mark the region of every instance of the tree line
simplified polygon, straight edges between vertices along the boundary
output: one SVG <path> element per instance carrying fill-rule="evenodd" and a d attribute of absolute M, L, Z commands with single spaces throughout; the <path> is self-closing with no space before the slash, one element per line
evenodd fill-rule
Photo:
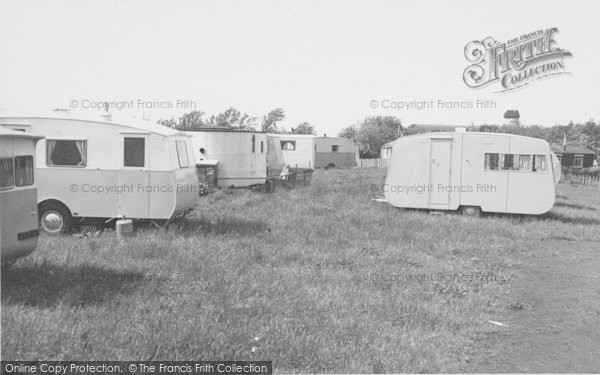
<path fill-rule="evenodd" d="M 600 152 L 600 124 L 591 119 L 584 123 L 577 123 L 571 122 L 566 125 L 555 125 L 551 127 L 544 127 L 537 125 L 525 125 L 512 123 L 500 125 L 493 124 L 473 125 L 467 127 L 468 131 L 505 133 L 514 134 L 543 139 L 550 143 L 562 144 L 566 137 L 567 143 L 576 143 L 586 147 L 596 152 Z M 359 145 L 361 158 L 380 158 L 380 149 L 384 144 L 394 140 L 404 134 L 405 130 L 400 119 L 393 116 L 370 116 L 359 122 L 343 129 L 337 136 L 351 138 Z"/>
<path fill-rule="evenodd" d="M 317 134 L 314 126 L 307 122 L 303 122 L 288 130 L 282 127 L 278 126 L 278 123 L 285 119 L 285 111 L 281 108 L 276 108 L 265 115 L 260 119 L 238 110 L 233 107 L 229 107 L 224 111 L 215 115 L 208 116 L 205 112 L 197 110 L 186 113 L 176 121 L 174 118 L 158 120 L 158 123 L 162 125 L 180 130 L 189 130 L 205 128 L 221 128 L 243 130 L 260 131 L 270 133 Z"/>

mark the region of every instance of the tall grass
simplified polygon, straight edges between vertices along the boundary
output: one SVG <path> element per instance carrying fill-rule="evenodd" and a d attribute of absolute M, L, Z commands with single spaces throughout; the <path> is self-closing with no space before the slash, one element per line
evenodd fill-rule
<path fill-rule="evenodd" d="M 36 252 L 2 274 L 2 359 L 111 360 L 139 359 L 180 360 L 273 360 L 276 372 L 457 372 L 469 361 L 477 336 L 495 329 L 487 322 L 505 310 L 510 279 L 514 278 L 517 255 L 546 238 L 558 236 L 600 241 L 600 198 L 595 190 L 561 184 L 557 206 L 542 218 L 519 220 L 509 216 L 490 216 L 478 219 L 401 210 L 372 201 L 370 185 L 383 183 L 381 170 L 317 170 L 311 186 L 289 190 L 281 188 L 270 194 L 242 190 L 220 191 L 201 199 L 186 224 L 176 233 L 140 228 L 133 237 L 118 241 L 111 231 L 94 238 L 43 237 Z"/>

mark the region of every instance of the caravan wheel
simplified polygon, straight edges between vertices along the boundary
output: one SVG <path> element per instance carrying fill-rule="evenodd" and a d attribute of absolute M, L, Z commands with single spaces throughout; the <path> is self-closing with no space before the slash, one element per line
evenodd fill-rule
<path fill-rule="evenodd" d="M 461 211 L 464 216 L 479 217 L 481 214 L 481 210 L 479 207 L 475 206 L 465 206 L 463 207 L 462 207 Z"/>
<path fill-rule="evenodd" d="M 71 226 L 71 216 L 69 212 L 62 204 L 50 202 L 48 203 L 42 203 L 39 208 L 40 222 L 40 228 L 47 233 L 53 235 L 63 234 L 69 230 Z"/>

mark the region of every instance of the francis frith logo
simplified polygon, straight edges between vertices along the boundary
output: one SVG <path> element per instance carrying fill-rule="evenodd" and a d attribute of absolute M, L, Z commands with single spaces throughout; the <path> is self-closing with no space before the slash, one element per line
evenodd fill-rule
<path fill-rule="evenodd" d="M 529 84 L 539 79 L 567 73 L 564 58 L 572 56 L 570 51 L 559 48 L 555 38 L 558 31 L 557 27 L 556 28 L 542 29 L 514 38 L 502 43 L 490 36 L 480 41 L 473 41 L 467 44 L 464 51 L 465 58 L 471 63 L 465 70 L 463 74 L 463 79 L 466 85 L 473 88 L 479 88 L 495 82 L 499 83 L 501 88 L 498 92 L 512 90 Z"/>

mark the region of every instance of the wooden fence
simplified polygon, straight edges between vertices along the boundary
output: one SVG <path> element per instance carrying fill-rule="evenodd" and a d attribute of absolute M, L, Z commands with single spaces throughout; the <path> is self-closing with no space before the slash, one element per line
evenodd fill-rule
<path fill-rule="evenodd" d="M 388 168 L 389 164 L 389 159 L 360 159 L 360 162 L 358 166 L 361 168 Z"/>
<path fill-rule="evenodd" d="M 596 176 L 583 174 L 565 173 L 563 175 L 563 180 L 568 181 L 572 181 L 575 183 L 592 186 L 600 187 L 600 176 Z"/>

